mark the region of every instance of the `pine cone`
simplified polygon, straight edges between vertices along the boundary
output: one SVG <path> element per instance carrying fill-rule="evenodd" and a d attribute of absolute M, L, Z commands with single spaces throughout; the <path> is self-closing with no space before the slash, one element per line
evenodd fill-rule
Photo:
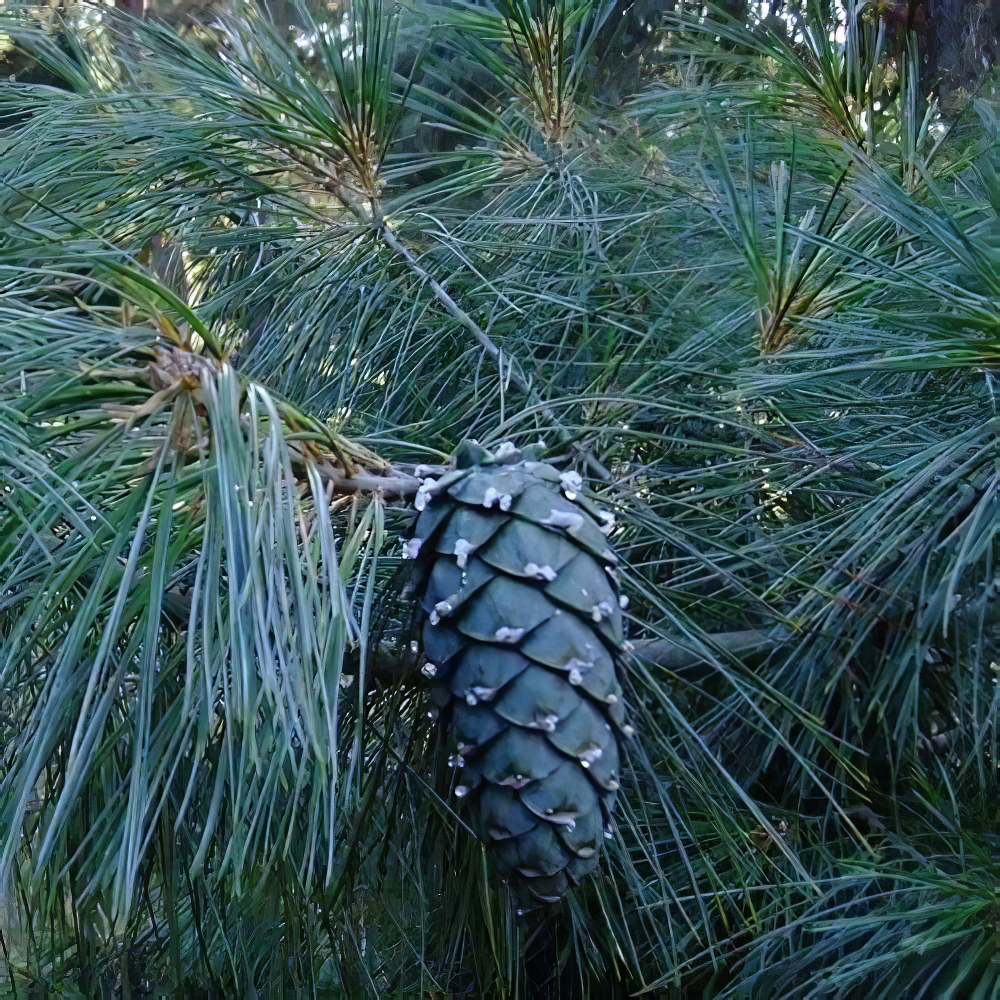
<path fill-rule="evenodd" d="M 415 502 L 420 513 L 403 555 L 418 560 L 424 570 L 424 674 L 436 680 L 433 696 L 450 728 L 456 752 L 450 762 L 461 770 L 454 793 L 473 804 L 481 833 L 490 841 L 501 873 L 525 902 L 552 903 L 595 868 L 619 786 L 618 733 L 628 735 L 615 657 L 624 644 L 615 556 L 605 539 L 615 520 L 610 513 L 597 511 L 582 495 L 580 477 L 524 458 L 512 445 L 502 446 L 494 457 L 472 442 L 459 449 L 458 468 L 436 481 L 425 480 Z"/>

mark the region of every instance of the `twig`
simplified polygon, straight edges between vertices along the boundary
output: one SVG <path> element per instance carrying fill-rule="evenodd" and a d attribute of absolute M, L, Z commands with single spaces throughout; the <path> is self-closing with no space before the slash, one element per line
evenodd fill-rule
<path fill-rule="evenodd" d="M 678 669 L 707 661 L 707 656 L 692 645 L 689 640 L 665 639 L 642 640 L 635 642 L 635 655 L 648 662 L 670 669 Z M 775 637 L 752 629 L 740 631 L 711 634 L 707 636 L 711 644 L 737 656 L 744 656 L 756 653 L 769 652 L 781 645 L 784 640 L 782 636 Z"/>
<path fill-rule="evenodd" d="M 501 357 L 501 350 L 488 335 L 455 301 L 442 285 L 438 282 L 419 264 L 410 251 L 399 242 L 384 221 L 378 223 L 379 232 L 389 247 L 403 258 L 418 277 L 427 282 L 439 301 L 473 336 L 495 361 Z M 521 391 L 529 395 L 533 393 L 531 385 L 518 370 L 511 370 L 510 376 Z"/>
<path fill-rule="evenodd" d="M 420 479 L 401 473 L 383 476 L 361 473 L 348 475 L 326 462 L 317 466 L 321 477 L 333 485 L 334 491 L 339 493 L 378 492 L 385 496 L 404 496 L 416 493 L 421 483 Z"/>
<path fill-rule="evenodd" d="M 469 314 L 463 310 L 442 285 L 433 278 L 427 270 L 420 265 L 409 250 L 399 242 L 384 221 L 377 222 L 377 229 L 388 246 L 403 258 L 418 277 L 429 284 L 435 296 L 453 317 L 457 319 L 500 366 L 502 386 L 503 373 L 502 364 L 503 352 Z M 513 366 L 508 352 L 507 357 L 508 377 L 527 396 L 532 404 L 545 404 L 529 380 L 525 379 L 518 366 Z M 580 449 L 580 453 L 588 466 L 599 478 L 608 481 L 612 478 L 609 472 L 593 455 Z M 573 436 L 556 418 L 553 410 L 546 406 L 542 411 L 543 416 L 553 424 L 562 442 L 570 440 Z"/>

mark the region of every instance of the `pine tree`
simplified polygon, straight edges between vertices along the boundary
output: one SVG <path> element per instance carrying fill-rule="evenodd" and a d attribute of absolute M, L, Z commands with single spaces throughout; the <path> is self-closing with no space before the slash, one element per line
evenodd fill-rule
<path fill-rule="evenodd" d="M 996 330 L 1000 304 L 995 68 L 985 65 L 939 89 L 919 40 L 886 4 L 728 5 L 737 18 L 697 5 L 549 0 L 408 4 L 349 2 L 297 10 L 277 27 L 257 5 L 213 3 L 211 16 L 132 19 L 103 5 L 2 9 L 0 113 L 0 982 L 87 994 L 162 989 L 190 995 L 614 996 L 638 993 L 855 998 L 993 996 L 998 694 Z"/>

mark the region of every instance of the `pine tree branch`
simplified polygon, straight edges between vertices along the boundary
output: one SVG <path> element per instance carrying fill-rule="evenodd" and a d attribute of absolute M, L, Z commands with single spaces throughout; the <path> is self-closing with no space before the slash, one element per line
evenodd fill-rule
<path fill-rule="evenodd" d="M 378 230 L 389 247 L 404 259 L 417 276 L 429 284 L 435 296 L 453 317 L 457 319 L 474 337 L 494 360 L 499 361 L 502 351 L 482 328 L 458 304 L 440 283 L 435 280 L 417 261 L 409 250 L 399 242 L 384 221 L 380 219 L 377 224 Z M 510 378 L 528 398 L 531 404 L 543 406 L 542 415 L 553 424 L 563 444 L 572 438 L 571 434 L 557 419 L 551 407 L 545 406 L 539 394 L 529 380 L 525 379 L 518 367 L 510 366 Z M 580 451 L 590 470 L 607 483 L 612 479 L 611 474 L 596 457 L 587 452 Z M 511 360 L 508 354 L 508 366 Z"/>
<path fill-rule="evenodd" d="M 434 279 L 427 270 L 420 265 L 409 250 L 401 244 L 383 220 L 378 223 L 378 229 L 382 237 L 390 248 L 404 259 L 417 276 L 428 283 L 438 300 L 473 336 L 494 360 L 499 360 L 501 350 L 481 327 L 464 311 L 439 282 Z M 517 369 L 511 368 L 511 378 L 520 390 L 530 397 L 538 397 L 530 384 Z"/>
<path fill-rule="evenodd" d="M 696 648 L 687 640 L 663 638 L 636 641 L 634 653 L 638 657 L 650 663 L 670 669 L 680 669 L 707 661 L 707 655 Z M 769 635 L 757 630 L 751 629 L 738 631 L 710 634 L 708 638 L 711 644 L 739 657 L 771 652 L 785 642 L 787 637 L 783 635 Z"/>
<path fill-rule="evenodd" d="M 420 485 L 421 480 L 405 474 L 397 472 L 391 475 L 381 476 L 362 473 L 346 475 L 328 462 L 318 466 L 321 478 L 332 484 L 335 492 L 340 493 L 367 492 L 377 492 L 385 496 L 405 496 L 416 493 Z"/>

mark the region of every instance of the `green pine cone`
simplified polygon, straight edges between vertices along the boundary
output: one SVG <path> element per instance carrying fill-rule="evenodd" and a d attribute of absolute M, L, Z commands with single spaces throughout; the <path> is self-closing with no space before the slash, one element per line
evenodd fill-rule
<path fill-rule="evenodd" d="M 456 751 L 451 763 L 460 770 L 454 792 L 473 804 L 481 833 L 491 842 L 500 872 L 525 902 L 553 903 L 596 867 L 619 785 L 618 733 L 628 735 L 615 661 L 624 642 L 615 557 L 605 538 L 614 516 L 596 510 L 582 495 L 580 477 L 528 459 L 508 444 L 493 457 L 471 442 L 458 451 L 459 468 L 436 481 L 425 480 L 415 502 L 420 514 L 403 552 L 424 568 L 424 674 L 436 680 L 433 696 L 450 725 Z"/>

